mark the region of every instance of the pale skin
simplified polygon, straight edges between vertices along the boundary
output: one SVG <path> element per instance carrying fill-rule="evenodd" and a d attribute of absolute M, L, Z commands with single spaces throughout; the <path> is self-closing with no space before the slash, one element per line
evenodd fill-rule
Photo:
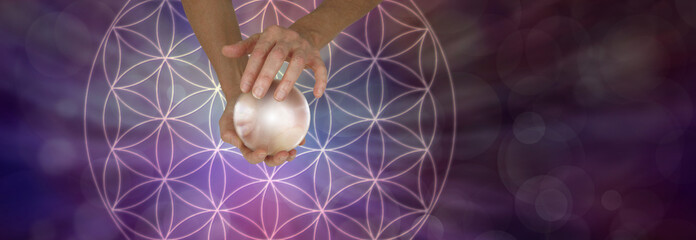
<path fill-rule="evenodd" d="M 279 86 L 273 94 L 274 100 L 283 101 L 304 69 L 310 69 L 314 74 L 315 81 L 313 93 L 316 98 L 321 97 L 325 91 L 328 79 L 325 65 L 318 52 L 345 28 L 362 17 L 379 4 L 382 0 L 325 0 L 313 11 L 286 28 L 281 26 L 270 26 L 260 33 L 252 35 L 243 41 L 231 0 L 183 0 L 184 10 L 197 38 L 215 70 L 227 103 L 219 122 L 221 139 L 237 147 L 247 161 L 253 164 L 264 162 L 270 166 L 277 166 L 285 162 L 294 159 L 297 153 L 295 149 L 279 152 L 269 157 L 265 149 L 250 149 L 244 145 L 235 130 L 233 122 L 233 110 L 237 97 L 242 93 L 251 92 L 254 97 L 261 98 L 266 95 L 273 78 L 280 69 L 284 61 L 290 62 Z"/>

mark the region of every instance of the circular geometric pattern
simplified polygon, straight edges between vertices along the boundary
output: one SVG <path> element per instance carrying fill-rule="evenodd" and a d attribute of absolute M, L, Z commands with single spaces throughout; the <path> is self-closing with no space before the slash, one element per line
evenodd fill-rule
<path fill-rule="evenodd" d="M 298 148 L 297 159 L 277 167 L 248 164 L 236 148 L 221 141 L 217 122 L 225 106 L 224 98 L 213 70 L 194 35 L 179 1 L 128 1 L 118 14 L 102 40 L 91 71 L 85 101 L 85 139 L 91 172 L 100 196 L 116 224 L 127 238 L 144 239 L 219 238 L 236 239 L 369 239 L 413 238 L 426 221 L 441 193 L 451 163 L 455 136 L 455 130 L 453 84 L 442 48 L 423 15 L 413 2 L 385 1 L 367 15 L 340 34 L 321 53 L 329 71 L 329 81 L 324 97 L 316 99 L 312 96 L 313 75 L 307 70 L 299 78 L 296 85 L 310 102 L 312 121 L 305 145 Z M 287 26 L 319 5 L 314 1 L 233 1 L 244 38 L 271 25 Z"/>

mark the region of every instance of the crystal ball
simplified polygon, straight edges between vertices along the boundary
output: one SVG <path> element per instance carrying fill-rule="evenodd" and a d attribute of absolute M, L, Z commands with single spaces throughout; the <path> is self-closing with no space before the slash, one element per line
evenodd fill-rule
<path fill-rule="evenodd" d="M 264 97 L 260 99 L 255 98 L 251 93 L 242 93 L 238 98 L 234 108 L 233 120 L 236 132 L 244 144 L 249 148 L 253 150 L 258 150 L 265 149 L 270 156 L 280 151 L 288 151 L 298 146 L 307 133 L 310 123 L 310 114 L 308 102 L 302 93 L 294 86 L 283 101 L 278 101 L 273 98 L 273 94 L 281 81 L 277 80 L 273 81 Z"/>

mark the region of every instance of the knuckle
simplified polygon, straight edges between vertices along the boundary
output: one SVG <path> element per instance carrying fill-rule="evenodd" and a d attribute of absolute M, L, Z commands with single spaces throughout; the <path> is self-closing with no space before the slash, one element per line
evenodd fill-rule
<path fill-rule="evenodd" d="M 272 76 L 265 72 L 264 72 L 259 75 L 258 81 L 255 82 L 254 87 L 260 87 L 265 89 L 267 88 L 269 84 L 268 83 L 271 79 L 272 81 Z"/>
<path fill-rule="evenodd" d="M 283 92 L 289 92 L 291 87 L 292 87 L 293 83 L 294 82 L 288 79 L 283 79 L 279 87 L 279 90 Z"/>
<path fill-rule="evenodd" d="M 324 72 L 326 70 L 323 61 L 320 60 L 322 59 L 318 59 L 314 58 L 312 61 L 312 67 L 315 71 L 320 72 Z"/>
<path fill-rule="evenodd" d="M 326 68 L 324 63 L 322 59 L 318 58 L 315 59 L 317 60 L 315 60 L 317 68 L 322 71 L 326 71 Z"/>
<path fill-rule="evenodd" d="M 276 52 L 285 53 L 287 52 L 287 48 L 283 45 L 282 44 L 278 44 L 274 47 L 274 51 Z"/>
<path fill-rule="evenodd" d="M 292 39 L 296 39 L 300 36 L 299 35 L 297 32 L 293 31 L 288 31 L 287 33 L 287 37 L 291 38 Z"/>
<path fill-rule="evenodd" d="M 253 58 L 254 57 L 261 57 L 265 56 L 265 51 L 259 48 L 257 48 L 253 50 L 251 54 Z"/>
<path fill-rule="evenodd" d="M 265 30 L 265 31 L 273 33 L 279 31 L 280 29 L 280 27 L 276 25 L 272 25 L 268 27 Z"/>
<path fill-rule="evenodd" d="M 271 51 L 271 56 L 274 58 L 284 58 L 286 54 L 285 55 L 285 50 L 281 48 L 277 48 L 277 49 L 272 52 Z"/>
<path fill-rule="evenodd" d="M 266 83 L 272 81 L 275 76 L 276 75 L 266 72 L 265 72 L 261 74 L 260 75 L 258 79 L 261 81 L 257 81 L 257 86 L 264 87 L 262 88 L 267 88 L 269 84 Z"/>
<path fill-rule="evenodd" d="M 304 58 L 301 53 L 299 54 L 297 53 L 293 55 L 292 61 L 294 61 L 298 63 L 299 64 L 303 64 L 304 62 Z"/>

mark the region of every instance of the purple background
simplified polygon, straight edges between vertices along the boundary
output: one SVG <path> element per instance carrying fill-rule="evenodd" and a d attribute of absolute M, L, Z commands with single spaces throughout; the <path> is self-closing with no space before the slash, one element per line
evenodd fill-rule
<path fill-rule="evenodd" d="M 696 4 L 688 0 L 665 1 L 651 0 L 627 1 L 437 1 L 416 1 L 430 22 L 447 54 L 457 93 L 457 147 L 447 184 L 433 215 L 417 237 L 425 239 L 526 239 L 530 238 L 571 239 L 696 238 L 694 176 L 695 163 L 693 111 L 696 41 Z M 87 78 L 94 54 L 103 35 L 123 1 L 3 1 L 0 5 L 2 57 L 0 89 L 2 163 L 0 183 L 0 234 L 8 239 L 117 239 L 122 237 L 99 201 L 86 165 L 82 127 L 82 109 Z"/>

